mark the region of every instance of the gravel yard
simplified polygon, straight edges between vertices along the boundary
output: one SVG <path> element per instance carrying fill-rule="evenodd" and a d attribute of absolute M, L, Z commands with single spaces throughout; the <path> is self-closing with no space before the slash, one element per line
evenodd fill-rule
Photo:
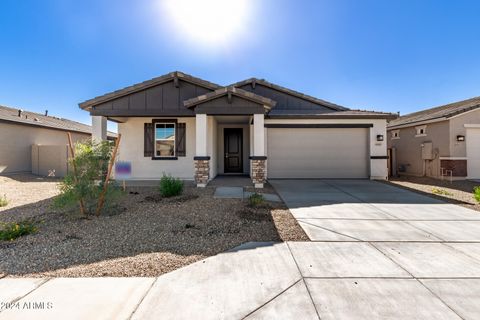
<path fill-rule="evenodd" d="M 402 187 L 418 193 L 425 194 L 438 199 L 463 206 L 470 209 L 480 211 L 480 204 L 473 198 L 473 188 L 476 186 L 480 186 L 480 182 L 466 181 L 467 180 L 450 182 L 448 181 L 424 177 L 403 176 L 399 178 L 391 178 L 389 182 L 394 185 Z"/>
<path fill-rule="evenodd" d="M 155 187 L 128 188 L 114 214 L 86 220 L 73 213 L 62 213 L 51 208 L 52 197 L 57 193 L 57 180 L 42 179 L 29 175 L 17 175 L 9 177 L 0 177 L 0 194 L 5 193 L 10 201 L 8 206 L 0 209 L 0 222 L 19 221 L 25 218 L 34 218 L 39 221 L 37 233 L 22 237 L 10 242 L 0 241 L 0 274 L 15 276 L 91 277 L 100 276 L 157 276 L 204 258 L 227 250 L 249 241 L 307 241 L 309 240 L 283 203 L 270 203 L 264 208 L 248 208 L 246 200 L 213 199 L 214 187 L 202 189 L 187 186 L 183 195 L 175 198 L 163 199 L 158 196 Z"/>

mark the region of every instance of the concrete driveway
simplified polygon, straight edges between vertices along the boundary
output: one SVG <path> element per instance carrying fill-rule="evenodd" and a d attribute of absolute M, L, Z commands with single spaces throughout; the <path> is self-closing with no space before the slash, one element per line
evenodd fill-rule
<path fill-rule="evenodd" d="M 479 213 L 377 182 L 358 180 L 346 181 L 276 180 L 271 182 L 313 242 L 261 243 L 249 243 L 230 251 L 203 260 L 156 278 L 0 279 L 0 302 L 8 304 L 0 309 L 0 319 L 245 319 L 480 319 L 480 272 Z"/>

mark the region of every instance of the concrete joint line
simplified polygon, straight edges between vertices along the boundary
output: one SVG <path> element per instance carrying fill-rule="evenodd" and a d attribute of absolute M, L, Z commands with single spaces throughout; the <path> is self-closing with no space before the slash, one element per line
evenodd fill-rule
<path fill-rule="evenodd" d="M 448 308 L 461 319 L 462 319 L 466 320 L 458 314 L 451 306 L 441 299 L 441 297 L 436 294 L 421 281 L 418 279 L 415 280 L 418 282 L 427 290 L 434 296 L 442 303 Z"/>
<path fill-rule="evenodd" d="M 257 311 L 261 309 L 274 300 L 280 296 L 288 290 L 294 286 L 299 282 L 302 281 L 302 278 L 299 279 L 294 281 L 294 283 L 290 285 L 285 289 L 280 292 L 273 297 L 262 304 L 258 307 L 253 310 L 243 317 L 240 319 L 245 319 Z"/>
<path fill-rule="evenodd" d="M 46 278 L 48 279 L 44 279 L 44 281 L 43 281 L 34 288 L 25 294 L 9 302 L 13 304 L 24 298 L 30 294 L 34 291 L 35 291 L 46 283 L 52 279 L 50 278 Z M 0 313 L 5 310 L 9 310 L 7 309 L 0 309 Z"/>
<path fill-rule="evenodd" d="M 457 249 L 457 248 L 451 246 L 450 243 L 479 243 L 477 242 L 445 242 L 444 245 L 447 246 L 457 252 L 467 256 L 475 260 L 480 262 L 480 259 L 471 255 L 470 254 Z"/>
<path fill-rule="evenodd" d="M 373 244 L 371 243 L 372 246 L 391 261 L 395 264 L 397 265 L 407 273 L 411 275 L 411 277 L 421 285 L 427 290 L 455 314 L 461 319 L 464 319 L 458 315 L 453 309 L 438 296 L 434 293 L 427 287 L 426 287 L 424 283 L 422 282 L 412 274 L 406 269 L 401 266 L 400 264 L 396 263 L 393 259 L 388 256 L 382 251 Z M 435 278 L 434 278 L 432 279 L 437 279 Z"/>
<path fill-rule="evenodd" d="M 128 318 L 128 320 L 132 319 L 133 316 L 138 309 L 139 307 L 146 297 L 151 290 L 154 285 L 158 280 L 159 277 L 157 277 L 151 284 L 148 288 L 145 293 L 139 301 L 132 312 Z"/>
<path fill-rule="evenodd" d="M 301 271 L 297 261 L 291 250 L 290 245 L 289 247 L 289 242 L 286 242 L 287 247 L 298 270 L 300 275 L 301 275 L 303 283 L 307 291 L 310 298 L 310 300 L 315 310 L 317 316 L 319 320 L 321 319 L 320 316 L 320 315 L 315 304 L 309 288 L 307 284 Z"/>
<path fill-rule="evenodd" d="M 299 220 L 297 221 L 299 221 L 306 224 L 310 225 L 314 227 L 328 231 L 345 237 L 359 241 L 363 241 L 363 240 L 355 238 L 356 237 L 349 236 L 333 230 L 323 227 L 315 225 L 305 221 Z"/>

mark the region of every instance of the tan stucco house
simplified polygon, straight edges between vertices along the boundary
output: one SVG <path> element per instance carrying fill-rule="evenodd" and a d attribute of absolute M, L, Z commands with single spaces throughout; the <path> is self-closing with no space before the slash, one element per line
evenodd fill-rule
<path fill-rule="evenodd" d="M 480 179 L 480 97 L 478 97 L 405 115 L 388 123 L 388 146 L 391 150 L 392 158 L 392 167 L 397 174 L 434 177 L 439 178 L 446 177 L 454 179 Z"/>
<path fill-rule="evenodd" d="M 257 187 L 261 187 L 266 179 L 283 178 L 356 178 L 387 179 L 386 122 L 397 116 L 389 113 L 353 110 L 276 85 L 263 80 L 253 78 L 227 86 L 222 86 L 179 72 L 174 72 L 80 103 L 80 107 L 92 115 L 93 135 L 100 139 L 105 139 L 107 119 L 118 123 L 118 131 L 122 136 L 119 150 L 119 160 L 131 162 L 132 168 L 132 179 L 159 179 L 164 173 L 188 180 L 195 180 L 198 186 L 205 186 L 211 179 L 220 174 L 234 175 L 241 174 L 249 175 Z"/>
<path fill-rule="evenodd" d="M 67 132 L 71 133 L 73 142 L 75 142 L 91 138 L 92 130 L 91 126 L 66 119 L 50 116 L 47 111 L 43 114 L 26 111 L 18 108 L 13 108 L 0 105 L 0 174 L 6 174 L 24 172 L 28 172 L 41 175 L 47 175 L 64 176 L 67 170 Z M 116 135 L 110 132 L 108 137 L 113 137 Z"/>

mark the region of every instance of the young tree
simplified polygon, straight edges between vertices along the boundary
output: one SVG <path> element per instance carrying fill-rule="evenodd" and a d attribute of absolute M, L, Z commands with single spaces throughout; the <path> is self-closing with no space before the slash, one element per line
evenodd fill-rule
<path fill-rule="evenodd" d="M 55 198 L 54 205 L 59 208 L 79 208 L 83 215 L 88 216 L 95 214 L 98 206 L 103 212 L 112 208 L 121 192 L 120 188 L 115 184 L 108 181 L 107 176 L 109 169 L 109 165 L 114 155 L 114 146 L 112 142 L 107 141 L 95 142 L 89 140 L 82 142 L 75 143 L 73 155 L 69 160 L 70 166 L 70 170 L 60 185 L 60 194 Z M 104 204 L 99 207 L 102 197 Z"/>

